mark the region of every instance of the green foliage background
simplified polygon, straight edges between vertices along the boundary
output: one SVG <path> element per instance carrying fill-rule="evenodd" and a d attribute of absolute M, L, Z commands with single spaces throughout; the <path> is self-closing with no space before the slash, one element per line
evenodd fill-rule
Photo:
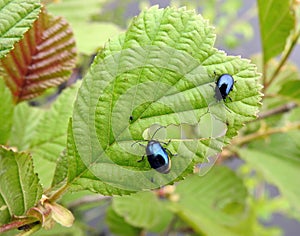
<path fill-rule="evenodd" d="M 34 233 L 38 235 L 95 235 L 108 231 L 116 235 L 140 235 L 148 232 L 163 235 L 178 233 L 186 235 L 282 235 L 283 231 L 278 227 L 268 227 L 260 222 L 268 222 L 276 212 L 300 222 L 300 213 L 298 180 L 300 167 L 299 128 L 299 86 L 300 76 L 298 67 L 288 60 L 299 42 L 300 31 L 299 20 L 300 7 L 297 1 L 279 0 L 259 1 L 240 15 L 239 10 L 244 4 L 240 0 L 218 1 L 171 1 L 168 8 L 150 7 L 149 1 L 127 0 L 122 2 L 106 0 L 85 2 L 74 0 L 65 0 L 57 3 L 51 2 L 45 6 L 49 12 L 66 18 L 73 30 L 79 53 L 73 76 L 83 77 L 83 81 L 68 87 L 52 103 L 44 102 L 54 90 L 49 90 L 35 101 L 44 104 L 38 107 L 32 107 L 26 102 L 14 105 L 13 96 L 1 78 L 0 83 L 1 114 L 0 137 L 0 232 L 9 235 Z M 0 30 L 0 57 L 4 57 L 38 17 L 40 5 L 37 1 L 13 1 L 1 1 L 0 19 L 8 19 Z M 171 158 L 172 166 L 170 174 L 163 175 L 152 169 L 147 161 L 137 162 L 146 151 L 139 145 L 132 146 L 133 142 L 149 139 L 160 124 L 167 127 L 155 137 L 163 143 L 171 139 L 168 149 L 178 155 Z M 231 56 L 216 48 L 235 48 L 242 45 L 253 37 L 254 32 L 249 20 L 254 17 L 259 19 L 262 50 L 260 54 L 253 57 L 251 62 L 238 56 Z M 228 100 L 214 103 L 215 74 L 219 75 L 225 73 L 231 74 L 236 82 Z M 52 207 L 52 216 L 45 215 L 45 222 L 31 212 L 34 207 L 46 207 L 45 202 Z M 56 202 L 71 210 L 76 220 L 71 228 L 66 228 L 64 219 L 72 219 L 70 211 L 57 206 Z M 16 230 L 21 225 L 28 225 L 38 220 L 40 224 L 30 227 L 28 232 Z M 226 165 L 232 160 L 242 160 L 237 168 L 233 170 Z M 274 197 L 270 191 L 269 184 L 275 186 L 280 193 Z M 130 16 L 132 8 L 143 10 L 137 17 Z M 97 54 L 91 65 L 91 54 Z M 60 223 L 51 228 L 54 221 Z M 183 130 L 185 137 L 178 135 Z M 96 219 L 98 224 L 90 225 Z M 13 214 L 22 218 L 12 218 Z"/>

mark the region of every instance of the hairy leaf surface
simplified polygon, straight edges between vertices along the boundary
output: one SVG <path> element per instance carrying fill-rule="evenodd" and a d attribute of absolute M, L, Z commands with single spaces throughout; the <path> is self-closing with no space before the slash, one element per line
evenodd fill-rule
<path fill-rule="evenodd" d="M 213 29 L 201 16 L 183 8 L 177 9 L 173 8 L 161 9 L 153 6 L 135 18 L 126 33 L 108 43 L 105 48 L 96 58 L 80 89 L 73 114 L 73 129 L 76 149 L 87 173 L 91 173 L 93 179 L 123 190 L 132 191 L 155 188 L 181 179 L 193 170 L 194 165 L 218 154 L 222 148 L 234 136 L 244 123 L 255 118 L 261 96 L 256 67 L 247 60 L 236 57 L 229 56 L 213 47 L 215 36 Z M 165 175 L 151 169 L 147 160 L 138 162 L 145 153 L 144 145 L 152 138 L 161 142 L 163 146 L 170 140 L 167 147 L 170 152 L 177 155 L 171 158 L 172 165 L 170 173 Z M 217 102 L 215 96 L 215 77 L 224 73 L 230 73 L 237 82 L 230 94 L 231 100 Z M 102 192 L 109 192 L 107 188 Z M 157 131 L 160 126 L 164 127 Z"/>
<path fill-rule="evenodd" d="M 0 185 L 0 224 L 8 223 L 13 215 L 22 215 L 30 208 L 36 204 L 41 197 L 42 193 L 42 186 L 40 185 L 38 176 L 34 173 L 33 164 L 31 156 L 25 153 L 16 153 L 10 150 L 5 149 L 4 147 L 0 147 L 0 168 L 1 172 Z"/>

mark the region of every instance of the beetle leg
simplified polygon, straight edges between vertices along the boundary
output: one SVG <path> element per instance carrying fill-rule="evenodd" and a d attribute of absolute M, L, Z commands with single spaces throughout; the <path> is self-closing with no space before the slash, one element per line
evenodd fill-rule
<path fill-rule="evenodd" d="M 142 162 L 144 159 L 145 155 L 143 155 L 141 160 L 136 161 L 138 162 Z"/>
<path fill-rule="evenodd" d="M 179 153 L 174 154 L 167 148 L 164 149 L 167 151 L 167 152 L 169 156 L 174 157 L 172 156 L 177 156 L 178 154 Z"/>

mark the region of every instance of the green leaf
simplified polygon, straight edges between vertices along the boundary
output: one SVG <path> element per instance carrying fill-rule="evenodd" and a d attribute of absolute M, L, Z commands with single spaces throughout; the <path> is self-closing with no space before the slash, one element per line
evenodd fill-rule
<path fill-rule="evenodd" d="M 144 191 L 146 192 L 141 192 L 127 196 L 115 196 L 113 200 L 112 207 L 113 209 L 118 215 L 123 217 L 127 223 L 136 227 L 143 228 L 149 231 L 154 232 L 161 232 L 167 227 L 171 220 L 173 215 L 168 209 L 168 202 L 158 200 L 157 196 L 152 192 Z"/>
<path fill-rule="evenodd" d="M 1 24 L 0 33 L 0 58 L 4 57 L 12 48 L 13 50 L 13 45 L 17 42 L 22 38 L 24 33 L 32 26 L 32 24 L 38 16 L 40 10 L 41 4 L 40 6 L 40 1 L 32 0 L 5 0 L 0 2 L 0 26 Z"/>
<path fill-rule="evenodd" d="M 89 0 L 89 4 L 83 1 L 71 0 L 63 0 L 65 1 L 54 2 L 47 7 L 48 10 L 56 15 L 63 16 L 66 18 L 71 25 L 75 35 L 77 47 L 80 53 L 91 54 L 96 52 L 98 48 L 103 47 L 105 42 L 110 38 L 120 33 L 120 28 L 115 25 L 111 23 L 104 23 L 96 22 L 91 20 L 91 16 L 95 14 L 99 14 L 101 1 L 97 0 Z"/>
<path fill-rule="evenodd" d="M 20 151 L 24 151 L 29 149 L 32 140 L 36 134 L 36 128 L 39 123 L 40 119 L 43 115 L 43 110 L 33 107 L 30 106 L 26 103 L 20 103 L 15 107 L 13 117 L 13 124 L 12 126 L 8 144 L 13 147 L 15 147 Z"/>
<path fill-rule="evenodd" d="M 72 114 L 73 103 L 80 83 L 77 84 L 65 89 L 55 102 L 52 104 L 50 109 L 45 112 L 41 118 L 37 127 L 36 128 L 36 135 L 32 141 L 30 149 L 34 155 L 42 157 L 50 161 L 55 162 L 60 154 L 66 146 L 66 142 L 68 123 L 69 119 Z"/>
<path fill-rule="evenodd" d="M 250 164 L 265 177 L 266 180 L 278 187 L 282 195 L 285 196 L 298 212 L 300 211 L 300 207 L 299 200 L 300 190 L 298 187 L 298 179 L 300 167 L 300 147 L 298 141 L 300 137 L 299 131 L 295 131 L 282 134 L 273 135 L 266 141 L 261 141 L 253 142 L 248 149 L 240 149 L 238 152 L 242 158 Z"/>
<path fill-rule="evenodd" d="M 55 235 L 64 236 L 84 236 L 88 234 L 84 228 L 86 226 L 83 226 L 80 222 L 76 223 L 76 222 L 71 226 L 73 227 L 64 227 L 59 224 L 55 224 L 53 228 L 51 228 L 51 230 L 42 229 L 35 233 L 34 235 L 39 236 L 51 236 Z"/>
<path fill-rule="evenodd" d="M 14 106 L 11 94 L 9 90 L 6 86 L 3 79 L 0 76 L 0 102 L 1 100 L 0 107 L 1 114 L 0 119 L 0 144 L 6 144 L 7 141 L 9 137 L 11 128 L 13 123 L 12 121 L 13 119 Z"/>
<path fill-rule="evenodd" d="M 40 184 L 37 176 L 34 172 L 33 164 L 32 159 L 29 154 L 23 153 L 16 153 L 12 151 L 8 150 L 3 147 L 0 147 L 0 169 L 1 173 L 0 184 L 0 224 L 6 223 L 10 221 L 12 216 L 15 215 L 19 216 L 24 214 L 27 210 L 36 204 L 41 197 L 42 193 L 42 188 Z"/>
<path fill-rule="evenodd" d="M 76 191 L 87 190 L 98 193 L 100 192 L 104 195 L 113 195 L 128 194 L 129 192 L 114 187 L 100 180 L 87 170 L 87 166 L 85 164 L 81 159 L 79 155 L 76 147 L 74 141 L 72 126 L 72 120 L 70 120 L 69 125 L 68 131 L 67 146 L 67 152 L 61 156 L 58 160 L 53 180 L 51 185 L 54 190 L 58 189 L 63 185 L 68 185 L 70 191 Z"/>
<path fill-rule="evenodd" d="M 194 164 L 202 162 L 220 151 L 246 122 L 254 119 L 258 108 L 261 95 L 259 91 L 261 87 L 258 83 L 259 76 L 254 65 L 238 57 L 226 56 L 223 52 L 213 48 L 215 37 L 213 29 L 200 15 L 196 15 L 193 11 L 172 8 L 160 9 L 153 7 L 134 19 L 125 35 L 121 35 L 117 40 L 110 41 L 107 46 L 96 58 L 80 89 L 74 109 L 73 120 L 73 128 L 75 143 L 80 158 L 88 172 L 92 174 L 92 179 L 101 181 L 116 188 L 132 191 L 157 188 L 182 178 L 193 171 Z M 169 152 L 178 154 L 171 159 L 172 167 L 169 174 L 163 175 L 150 168 L 146 160 L 138 162 L 145 153 L 145 149 L 139 145 L 133 145 L 137 141 L 144 141 L 140 144 L 146 144 L 146 140 L 152 137 L 159 126 L 167 126 L 153 138 L 164 143 L 171 140 L 168 146 Z M 230 95 L 232 102 L 228 99 L 225 104 L 221 102 L 216 102 L 214 89 L 215 83 L 214 71 L 219 75 L 225 73 L 232 74 L 237 83 Z M 181 136 L 183 124 L 193 131 Z M 220 128 L 216 128 L 216 123 L 220 123 Z M 166 135 L 161 137 L 164 130 Z M 195 131 L 193 127 L 201 129 Z"/>
<path fill-rule="evenodd" d="M 294 81 L 289 81 L 283 84 L 280 91 L 279 90 L 279 94 L 300 104 L 300 93 L 299 89 L 300 85 L 300 80 L 292 80 Z"/>
<path fill-rule="evenodd" d="M 106 222 L 110 230 L 110 232 L 114 234 L 114 235 L 125 236 L 135 236 L 140 234 L 141 229 L 135 227 L 127 223 L 124 219 L 124 218 L 119 215 L 115 212 L 111 206 L 107 209 L 106 216 Z"/>
<path fill-rule="evenodd" d="M 264 65 L 272 58 L 276 56 L 282 52 L 286 44 L 287 39 L 290 34 L 291 30 L 293 30 L 295 25 L 295 18 L 291 8 L 290 0 L 271 0 L 267 1 L 263 0 L 258 0 L 258 7 L 260 26 L 261 38 L 262 44 Z"/>
<path fill-rule="evenodd" d="M 241 12 L 241 8 L 243 5 L 243 0 L 211 1 L 201 1 L 179 0 L 172 0 L 171 3 L 172 6 L 185 6 L 190 10 L 196 9 L 201 12 L 204 17 L 210 20 L 211 24 L 215 26 L 217 34 L 223 36 L 217 38 L 216 45 L 220 45 L 225 46 L 228 48 L 232 48 L 242 44 L 247 41 L 253 37 L 253 27 L 250 23 L 250 20 L 255 17 L 256 6 L 255 2 L 254 2 Z"/>
<path fill-rule="evenodd" d="M 30 150 L 32 152 L 36 170 L 39 174 L 41 181 L 45 186 L 49 186 L 52 180 L 55 169 L 56 161 L 60 155 L 62 151 L 66 148 L 66 143 L 68 123 L 70 117 L 71 117 L 73 106 L 73 104 L 80 82 L 75 85 L 70 87 L 63 91 L 48 111 L 44 112 L 44 113 L 40 119 L 38 124 L 35 128 L 35 135 L 31 141 Z"/>
<path fill-rule="evenodd" d="M 55 171 L 56 163 L 53 162 L 46 159 L 42 159 L 44 158 L 40 156 L 33 156 L 33 160 L 35 164 L 35 169 L 39 176 L 41 184 L 42 184 L 43 188 L 48 188 L 50 185 Z"/>
<path fill-rule="evenodd" d="M 300 75 L 297 67 L 298 66 L 289 61 L 285 64 L 284 68 L 281 69 L 276 78 L 270 85 L 268 88 L 268 93 L 271 94 L 276 94 L 280 93 L 281 88 L 283 87 L 285 83 L 299 79 L 300 79 Z M 271 76 L 275 71 L 278 65 L 279 61 L 275 59 L 271 59 L 268 63 L 267 79 L 268 78 L 272 77 Z M 256 58 L 254 59 L 257 65 L 262 63 L 260 59 L 261 58 Z M 267 100 L 264 101 L 268 102 Z"/>
<path fill-rule="evenodd" d="M 199 234 L 210 235 L 227 235 L 232 236 L 241 234 L 236 232 L 238 226 L 247 216 L 245 209 L 246 205 L 247 190 L 244 186 L 242 181 L 236 176 L 234 172 L 225 167 L 216 166 L 205 177 L 200 177 L 195 175 L 187 178 L 186 180 L 178 184 L 175 192 L 180 195 L 178 203 L 174 204 L 173 210 L 188 224 Z M 244 232 L 248 232 L 244 228 Z"/>
<path fill-rule="evenodd" d="M 57 186 L 57 187 L 62 184 L 65 184 L 65 180 L 67 179 L 68 173 L 68 158 L 65 152 L 62 153 L 62 154 L 57 160 L 56 166 L 54 174 L 52 181 L 51 186 Z"/>
<path fill-rule="evenodd" d="M 68 23 L 60 17 L 54 17 L 46 12 L 47 11 L 43 8 L 38 18 L 34 23 L 31 29 L 25 34 L 23 39 L 15 45 L 15 48 L 4 58 L 0 62 L 0 73 L 4 78 L 13 95 L 15 102 L 19 102 L 33 98 L 39 95 L 47 89 L 59 85 L 68 79 L 75 65 L 76 57 L 76 53 L 75 42 L 72 31 Z"/>

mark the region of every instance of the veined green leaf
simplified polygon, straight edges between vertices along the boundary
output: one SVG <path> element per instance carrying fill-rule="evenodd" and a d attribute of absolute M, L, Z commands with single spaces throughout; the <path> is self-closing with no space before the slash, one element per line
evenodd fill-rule
<path fill-rule="evenodd" d="M 110 231 L 111 232 L 115 235 L 124 236 L 134 236 L 139 235 L 139 234 L 141 230 L 127 223 L 124 218 L 119 215 L 115 212 L 111 206 L 110 206 L 107 211 L 106 214 L 106 221 L 109 227 Z"/>
<path fill-rule="evenodd" d="M 138 17 L 134 19 L 127 32 L 116 40 L 110 41 L 105 48 L 96 58 L 80 89 L 73 114 L 73 129 L 76 149 L 88 173 L 93 174 L 87 178 L 104 182 L 116 188 L 134 191 L 145 189 L 152 189 L 179 180 L 192 171 L 195 164 L 217 154 L 230 140 L 242 126 L 244 122 L 254 119 L 259 105 L 260 96 L 258 80 L 259 76 L 254 65 L 239 57 L 226 56 L 224 52 L 213 48 L 215 37 L 212 27 L 201 16 L 183 8 L 179 9 L 170 8 L 160 9 L 154 7 L 141 13 Z M 171 140 L 168 146 L 169 151 L 179 154 L 171 159 L 172 167 L 169 174 L 164 175 L 150 168 L 146 160 L 138 162 L 145 153 L 145 149 L 139 145 L 133 145 L 137 141 L 145 141 L 153 136 L 159 126 L 166 126 L 161 131 L 167 133 L 163 137 L 160 132 L 153 138 L 165 143 Z M 228 99 L 225 104 L 215 100 L 215 76 L 214 72 L 218 75 L 225 73 L 231 74 L 238 83 L 234 84 L 234 88 L 230 95 L 232 102 Z M 196 134 L 186 132 L 183 136 L 181 132 L 184 123 L 189 128 L 198 127 Z M 177 135 L 171 132 L 171 127 L 177 131 Z M 222 123 L 217 128 L 217 123 Z M 82 178 L 82 173 L 77 179 Z M 155 130 L 153 125 L 157 125 Z"/>
<path fill-rule="evenodd" d="M 51 228 L 51 230 L 42 229 L 35 233 L 34 234 L 34 235 L 39 236 L 51 236 L 55 235 L 66 236 L 84 236 L 87 234 L 82 225 L 79 221 L 79 223 L 75 222 L 72 226 L 73 227 L 65 227 L 59 224 L 55 224 L 53 228 Z"/>
<path fill-rule="evenodd" d="M 283 96 L 300 104 L 300 90 L 299 92 L 300 84 L 300 80 L 292 80 L 290 81 L 286 81 L 288 82 L 284 83 L 280 91 L 279 90 L 279 94 Z"/>
<path fill-rule="evenodd" d="M 182 219 L 194 229 L 197 233 L 207 235 L 226 235 L 230 236 L 237 235 L 241 235 L 242 232 L 238 233 L 237 228 L 242 221 L 247 218 L 246 207 L 247 190 L 240 179 L 231 171 L 227 168 L 217 166 L 213 170 L 203 177 L 195 176 L 188 177 L 186 180 L 178 184 L 175 192 L 180 195 L 178 203 L 174 203 L 173 211 L 177 213 Z"/>
<path fill-rule="evenodd" d="M 263 60 L 265 65 L 271 58 L 276 56 L 282 52 L 286 44 L 287 39 L 290 34 L 291 30 L 293 30 L 295 26 L 295 17 L 291 9 L 291 0 L 271 0 L 267 1 L 263 0 L 258 0 L 258 7 L 260 26 L 261 38 L 264 58 L 263 56 Z"/>
<path fill-rule="evenodd" d="M 36 204 L 41 197 L 42 193 L 42 188 L 39 182 L 38 176 L 34 173 L 34 169 L 32 160 L 31 156 L 25 153 L 16 153 L 10 150 L 5 149 L 4 147 L 0 147 L 0 169 L 1 173 L 0 184 L 0 224 L 6 223 L 10 221 L 12 216 L 15 215 L 19 216 L 24 214 L 27 210 Z"/>
<path fill-rule="evenodd" d="M 58 159 L 54 176 L 53 180 L 51 185 L 54 192 L 62 186 L 69 185 L 69 191 L 76 191 L 87 190 L 98 193 L 100 192 L 104 195 L 118 195 L 131 193 L 129 191 L 125 191 L 108 184 L 100 180 L 90 172 L 84 162 L 81 160 L 76 147 L 74 141 L 72 126 L 72 120 L 70 120 L 69 125 L 67 143 L 67 148 L 66 152 Z"/>
<path fill-rule="evenodd" d="M 8 144 L 13 147 L 15 147 L 20 151 L 24 151 L 29 149 L 31 142 L 36 134 L 36 128 L 39 123 L 40 119 L 45 111 L 34 107 L 29 106 L 27 103 L 19 103 L 15 108 L 13 116 L 13 124 L 12 126 Z"/>
<path fill-rule="evenodd" d="M 49 186 L 52 180 L 55 168 L 56 161 L 66 146 L 67 131 L 69 118 L 71 117 L 72 113 L 73 103 L 79 86 L 79 82 L 77 84 L 66 89 L 62 93 L 55 102 L 54 102 L 49 110 L 44 112 L 37 125 L 35 129 L 35 134 L 32 140 L 31 140 L 29 149 L 32 152 L 36 170 L 39 174 L 41 181 L 45 186 Z"/>
<path fill-rule="evenodd" d="M 287 198 L 296 210 L 300 213 L 300 208 L 299 199 L 300 191 L 298 187 L 298 179 L 300 167 L 300 148 L 298 140 L 300 139 L 299 131 L 288 132 L 288 133 L 272 135 L 267 141 L 257 141 L 252 143 L 248 149 L 240 149 L 238 152 L 242 158 L 250 164 L 264 176 L 266 180 L 278 187 L 282 195 Z"/>
<path fill-rule="evenodd" d="M 49 160 L 50 161 L 55 162 L 59 155 L 65 147 L 66 145 L 67 130 L 69 118 L 71 117 L 73 104 L 80 83 L 77 84 L 70 87 L 63 91 L 56 101 L 52 104 L 50 109 L 45 112 L 41 118 L 37 127 L 36 128 L 36 134 L 31 144 L 30 149 L 33 154 Z"/>
<path fill-rule="evenodd" d="M 13 123 L 13 117 L 14 107 L 13 100 L 11 94 L 9 90 L 6 86 L 4 80 L 0 76 L 0 109 L 1 113 L 0 120 L 0 144 L 6 144 L 7 141 L 9 137 L 11 128 Z"/>
<path fill-rule="evenodd" d="M 161 232 L 167 227 L 171 220 L 173 215 L 167 208 L 168 204 L 163 201 L 159 201 L 156 195 L 152 192 L 144 191 L 146 192 L 141 192 L 127 196 L 118 196 L 114 197 L 112 205 L 113 210 L 119 215 L 123 217 L 126 222 L 136 227 L 146 229 L 152 232 Z"/>
<path fill-rule="evenodd" d="M 247 5 L 247 9 L 241 13 L 240 11 L 243 4 L 243 0 L 232 0 L 220 1 L 218 0 L 204 1 L 176 0 L 169 1 L 172 6 L 185 6 L 189 9 L 195 9 L 200 11 L 204 18 L 209 19 L 211 23 L 216 27 L 216 34 L 223 36 L 217 38 L 216 45 L 222 45 L 228 48 L 232 48 L 242 44 L 247 41 L 253 37 L 253 27 L 250 23 L 250 19 L 255 16 L 256 6 L 255 2 L 249 5 Z"/>
<path fill-rule="evenodd" d="M 34 0 L 4 0 L 0 2 L 0 58 L 7 54 L 12 48 L 13 50 L 13 45 L 17 42 L 22 38 L 24 33 L 32 26 L 32 24 L 38 16 L 40 10 L 41 4 L 40 6 L 40 1 Z"/>

